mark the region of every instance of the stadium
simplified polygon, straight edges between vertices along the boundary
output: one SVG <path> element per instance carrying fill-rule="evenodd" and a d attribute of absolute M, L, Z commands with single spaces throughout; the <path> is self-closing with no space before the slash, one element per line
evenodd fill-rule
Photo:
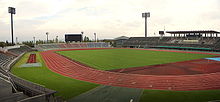
<path fill-rule="evenodd" d="M 152 1 L 146 0 L 129 0 L 125 1 L 121 0 L 56 0 L 50 1 L 41 0 L 33 1 L 21 0 L 17 1 L 11 0 L 0 0 L 1 7 L 4 11 L 0 13 L 1 17 L 0 26 L 0 102 L 220 102 L 220 47 L 219 16 L 219 6 L 220 2 L 218 0 L 206 1 L 196 0 L 198 1 L 186 0 L 182 1 L 170 0 L 156 0 Z M 140 13 L 141 10 L 147 9 L 151 10 L 152 15 L 148 12 Z M 6 12 L 5 8 L 9 8 L 7 17 Z M 15 16 L 17 7 L 19 13 Z M 145 27 L 142 21 L 140 20 L 145 20 Z M 10 31 L 6 32 L 10 26 Z M 150 26 L 148 31 L 148 22 Z M 73 33 L 80 31 L 82 33 Z"/>
<path fill-rule="evenodd" d="M 131 37 L 127 39 L 117 38 L 115 47 L 111 46 L 109 42 L 86 42 L 64 43 L 40 44 L 32 48 L 25 45 L 20 45 L 1 48 L 1 84 L 5 84 L 2 87 L 5 97 L 1 99 L 1 102 L 6 101 L 35 102 L 42 101 L 61 102 L 63 101 L 78 102 L 161 102 L 165 100 L 172 102 L 180 101 L 181 102 L 217 102 L 220 98 L 219 96 L 220 92 L 220 75 L 219 62 L 220 39 L 218 36 L 219 32 L 215 31 L 190 31 L 190 36 L 188 31 L 168 31 L 177 34 L 177 36 L 167 37 Z M 203 34 L 207 34 L 211 33 L 209 37 Z"/>

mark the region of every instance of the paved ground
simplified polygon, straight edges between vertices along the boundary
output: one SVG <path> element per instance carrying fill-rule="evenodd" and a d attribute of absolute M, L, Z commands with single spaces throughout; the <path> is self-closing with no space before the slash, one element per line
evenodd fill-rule
<path fill-rule="evenodd" d="M 99 86 L 101 87 L 98 87 L 92 90 L 87 92 L 72 99 L 68 100 L 68 102 L 139 102 L 139 99 L 142 93 L 142 89 L 127 88 L 123 87 L 104 86 Z"/>

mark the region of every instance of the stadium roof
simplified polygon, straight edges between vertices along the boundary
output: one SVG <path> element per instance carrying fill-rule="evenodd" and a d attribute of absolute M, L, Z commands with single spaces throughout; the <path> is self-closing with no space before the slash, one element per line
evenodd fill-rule
<path fill-rule="evenodd" d="M 126 40 L 130 38 L 131 37 L 121 36 L 116 38 L 114 39 L 116 40 Z"/>
<path fill-rule="evenodd" d="M 220 34 L 220 32 L 212 30 L 203 30 L 199 31 L 166 31 L 166 33 L 175 34 L 184 34 L 195 33 L 208 34 Z"/>

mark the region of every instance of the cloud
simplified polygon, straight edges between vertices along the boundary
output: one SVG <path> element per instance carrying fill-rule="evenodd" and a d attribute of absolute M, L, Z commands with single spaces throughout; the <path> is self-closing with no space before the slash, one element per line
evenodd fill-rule
<path fill-rule="evenodd" d="M 39 39 L 45 39 L 45 32 L 50 32 L 49 38 L 55 38 L 55 36 L 59 36 L 59 38 L 64 39 L 64 33 L 79 33 L 84 30 L 86 36 L 93 38 L 93 33 L 97 33 L 99 39 L 110 38 L 114 38 L 122 35 L 129 36 L 144 36 L 144 20 L 141 16 L 141 13 L 146 12 L 151 12 L 151 16 L 148 20 L 148 32 L 150 36 L 153 36 L 155 32 L 158 36 L 158 30 L 163 30 L 165 25 L 167 30 L 200 30 L 210 29 L 219 30 L 218 24 L 216 23 L 220 22 L 220 14 L 218 13 L 220 8 L 218 5 L 220 4 L 219 0 L 152 0 L 85 0 L 37 0 L 33 1 L 29 0 L 0 0 L 0 13 L 2 20 L 0 26 L 3 30 L 0 31 L 1 39 L 4 40 L 8 39 L 10 34 L 10 16 L 7 12 L 7 7 L 12 6 L 16 7 L 17 13 L 14 17 L 15 17 L 15 32 L 16 36 L 20 37 L 20 40 L 28 40 L 35 36 Z"/>

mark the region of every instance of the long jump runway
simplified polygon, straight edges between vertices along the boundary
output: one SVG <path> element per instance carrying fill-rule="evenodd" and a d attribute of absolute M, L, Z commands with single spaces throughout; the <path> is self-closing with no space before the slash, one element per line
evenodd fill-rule
<path fill-rule="evenodd" d="M 89 82 L 94 83 L 110 86 L 128 87 L 131 88 L 151 89 L 168 90 L 179 90 L 183 91 L 192 90 L 203 90 L 216 89 L 220 89 L 220 72 L 213 73 L 207 74 L 184 75 L 144 75 L 138 74 L 122 73 L 106 71 L 93 69 L 87 66 L 81 64 L 55 53 L 54 51 L 66 51 L 67 49 L 66 50 L 53 50 L 41 52 L 41 54 L 46 63 L 46 64 L 52 71 L 71 78 Z M 87 50 L 85 49 L 69 49 L 67 50 Z M 195 52 L 189 52 L 192 53 L 197 53 Z"/>

